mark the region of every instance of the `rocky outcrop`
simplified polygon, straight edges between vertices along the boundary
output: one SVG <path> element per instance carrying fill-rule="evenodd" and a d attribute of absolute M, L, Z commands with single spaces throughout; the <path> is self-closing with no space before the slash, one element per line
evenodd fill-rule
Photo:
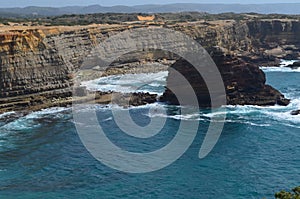
<path fill-rule="evenodd" d="M 296 111 L 292 111 L 291 114 L 292 115 L 300 115 L 300 110 L 294 110 Z"/>
<path fill-rule="evenodd" d="M 282 190 L 282 191 L 276 193 L 275 195 L 275 199 L 296 199 L 300 198 L 300 186 L 294 188 L 290 191 L 286 191 Z"/>
<path fill-rule="evenodd" d="M 70 106 L 74 103 L 77 104 L 81 103 L 90 104 L 94 103 L 97 104 L 116 104 L 123 107 L 134 106 L 139 106 L 148 104 L 153 103 L 157 101 L 157 94 L 141 93 L 129 93 L 107 92 L 102 92 L 98 91 L 96 92 L 86 91 L 85 88 L 73 89 L 65 89 L 50 91 L 43 92 L 36 94 L 32 94 L 15 97 L 8 98 L 4 98 L 0 99 L 0 113 L 13 111 L 17 111 L 22 114 L 17 114 L 18 116 L 26 114 L 30 112 L 52 107 L 65 107 Z"/>
<path fill-rule="evenodd" d="M 74 74 L 94 47 L 105 39 L 125 30 L 151 26 L 146 24 L 98 25 L 66 27 L 61 26 L 55 27 L 2 27 L 0 34 L 0 97 L 1 105 L 0 112 L 13 109 L 7 107 L 21 107 L 34 106 L 37 102 L 48 101 L 70 97 L 69 87 L 73 85 L 72 79 Z M 225 56 L 224 62 L 219 64 L 224 77 L 228 95 L 228 101 L 232 104 L 268 104 L 281 103 L 280 94 L 268 86 L 264 85 L 264 74 L 255 67 L 243 62 L 260 64 L 274 62 L 283 56 L 299 57 L 300 47 L 299 39 L 300 31 L 300 22 L 295 20 L 253 20 L 245 21 L 221 20 L 219 21 L 201 21 L 193 23 L 180 23 L 173 25 L 164 25 L 164 27 L 184 32 L 196 40 L 207 49 L 213 46 L 220 46 L 229 56 Z M 160 60 L 173 60 L 179 58 L 170 52 L 152 51 L 146 50 L 142 52 L 134 52 L 126 56 L 116 59 L 113 65 L 117 67 L 121 64 L 127 67 L 130 62 L 150 62 Z M 252 81 L 251 76 L 256 76 L 260 81 Z M 102 70 L 99 67 L 95 66 L 95 70 Z M 114 72 L 122 73 L 122 71 L 110 70 Z M 251 99 L 256 96 L 262 99 Z M 254 95 L 251 94 L 260 92 L 260 94 Z M 11 103 L 19 105 L 11 106 Z"/>
<path fill-rule="evenodd" d="M 280 105 L 288 105 L 290 101 L 283 96 L 280 92 L 270 86 L 265 84 L 266 82 L 265 74 L 256 66 L 252 64 L 249 64 L 238 58 L 231 55 L 225 55 L 221 49 L 215 48 L 212 53 L 212 57 L 218 68 L 223 79 L 226 95 L 227 104 L 232 105 L 260 105 L 262 106 L 279 104 Z M 201 75 L 190 63 L 182 59 L 171 66 L 171 67 L 182 74 L 188 81 L 194 90 L 200 107 L 209 107 L 211 102 L 210 96 L 206 84 Z M 172 78 L 174 70 L 170 70 L 168 79 L 167 80 L 167 88 L 160 100 L 172 104 L 178 104 L 176 96 L 169 88 L 176 88 L 176 90 L 186 90 L 186 84 L 179 84 L 177 79 Z"/>
<path fill-rule="evenodd" d="M 285 66 L 293 69 L 296 69 L 300 67 L 300 62 L 294 62 L 294 63 L 287 66 Z"/>

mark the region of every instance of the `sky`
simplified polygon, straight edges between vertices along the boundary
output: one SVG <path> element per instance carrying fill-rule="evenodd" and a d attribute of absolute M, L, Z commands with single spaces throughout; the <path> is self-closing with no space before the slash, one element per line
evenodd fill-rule
<path fill-rule="evenodd" d="M 127 5 L 131 6 L 133 5 L 154 4 L 158 4 L 181 3 L 230 3 L 251 4 L 274 3 L 300 3 L 300 0 L 186 0 L 188 1 L 180 0 L 153 0 L 149 1 L 133 0 L 8 0 L 10 1 L 4 0 L 0 0 L 0 7 L 4 8 L 7 7 L 15 7 L 38 6 L 45 6 L 56 7 L 80 5 L 82 6 L 87 5 L 91 5 L 98 4 L 104 6 L 123 5 Z"/>

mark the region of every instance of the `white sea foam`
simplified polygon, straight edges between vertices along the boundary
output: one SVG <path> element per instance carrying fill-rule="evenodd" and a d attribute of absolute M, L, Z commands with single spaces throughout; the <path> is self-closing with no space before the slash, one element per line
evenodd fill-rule
<path fill-rule="evenodd" d="M 212 118 L 218 116 L 226 115 L 228 113 L 225 111 L 215 111 L 215 112 L 204 114 L 202 115 L 209 118 Z"/>
<path fill-rule="evenodd" d="M 240 115 L 264 112 L 265 110 L 280 111 L 284 111 L 291 108 L 291 105 L 287 106 L 281 106 L 277 105 L 271 106 L 265 106 L 247 105 L 238 105 L 232 106 L 234 105 L 228 105 L 227 108 L 227 113 L 232 114 L 240 114 Z"/>
<path fill-rule="evenodd" d="M 82 85 L 87 87 L 88 90 L 99 91 L 113 91 L 126 93 L 141 92 L 147 92 L 155 94 L 162 94 L 163 91 L 157 92 L 158 87 L 161 87 L 166 84 L 166 79 L 168 75 L 168 71 L 161 71 L 163 72 L 153 73 L 132 74 L 118 75 L 114 75 L 93 80 L 89 81 L 82 82 Z"/>
<path fill-rule="evenodd" d="M 295 124 L 300 124 L 300 116 L 298 115 L 291 115 L 291 111 L 300 109 L 300 99 L 293 99 L 290 104 L 286 107 L 281 107 L 283 108 L 278 111 L 271 108 L 262 113 L 269 116 L 275 120 L 276 120 L 285 124 L 286 121 L 291 122 Z"/>
<path fill-rule="evenodd" d="M 251 122 L 242 122 L 242 123 L 251 125 L 252 126 L 265 127 L 273 126 L 270 124 L 259 124 Z"/>
<path fill-rule="evenodd" d="M 1 114 L 0 115 L 0 119 L 14 114 L 16 113 L 13 111 L 10 112 L 8 112 Z"/>
<path fill-rule="evenodd" d="M 296 126 L 300 124 L 300 116 L 295 116 L 291 115 L 291 111 L 296 110 L 300 108 L 300 99 L 293 99 L 289 105 L 287 106 L 269 106 L 265 107 L 259 106 L 254 106 L 250 105 L 244 106 L 227 106 L 227 114 L 230 115 L 235 115 L 239 116 L 240 119 L 250 120 L 255 119 L 255 116 L 259 115 L 262 119 L 263 121 L 263 118 L 275 120 L 279 123 L 283 124 L 284 125 L 291 123 L 295 126 L 294 124 L 298 124 Z M 257 113 L 257 115 L 254 115 L 254 113 Z"/>
<path fill-rule="evenodd" d="M 33 119 L 37 119 L 42 118 L 46 115 L 52 115 L 55 117 L 63 116 L 58 113 L 62 113 L 65 111 L 70 109 L 71 108 L 57 107 L 53 107 L 55 108 L 50 108 L 39 111 L 33 112 L 23 117 L 17 119 L 2 126 L 1 125 L 1 129 L 10 130 L 21 130 L 35 128 L 40 126 L 42 124 L 34 122 L 33 123 Z"/>
<path fill-rule="evenodd" d="M 300 109 L 300 99 L 292 99 L 291 104 L 290 102 L 289 107 L 296 108 Z"/>
<path fill-rule="evenodd" d="M 60 107 L 54 107 L 52 108 L 45 109 L 38 111 L 34 112 L 26 116 L 24 116 L 28 119 L 39 118 L 44 115 L 49 115 L 61 113 L 65 111 L 70 110 L 70 108 Z"/>
<path fill-rule="evenodd" d="M 295 124 L 300 124 L 300 116 L 294 116 L 290 114 L 292 110 L 294 110 L 300 107 L 300 99 L 294 99 L 289 106 L 278 106 L 280 105 L 273 106 L 269 106 L 239 105 L 236 106 L 230 105 L 222 107 L 219 111 L 215 110 L 211 113 L 204 113 L 200 111 L 196 113 L 184 114 L 185 115 L 180 114 L 170 115 L 171 114 L 153 113 L 148 113 L 147 116 L 150 117 L 154 117 L 171 118 L 177 120 L 206 120 L 208 121 L 216 117 L 226 115 L 227 117 L 226 122 L 237 123 L 242 123 L 251 125 L 256 126 L 266 127 L 267 126 L 271 126 L 269 119 L 275 120 L 280 123 L 291 122 Z M 167 108 L 162 106 L 161 106 L 161 108 Z"/>
<path fill-rule="evenodd" d="M 103 122 L 110 121 L 114 119 L 111 117 L 109 117 L 105 119 L 104 118 Z"/>
<path fill-rule="evenodd" d="M 251 122 L 242 120 L 234 120 L 228 119 L 227 118 L 226 123 L 236 123 L 247 124 L 252 126 L 267 127 L 271 126 L 271 124 L 263 124 Z"/>
<path fill-rule="evenodd" d="M 171 115 L 158 113 L 157 114 L 155 113 L 150 114 L 150 113 L 146 115 L 151 118 L 157 117 L 166 118 L 170 118 L 176 120 L 194 121 L 201 120 L 206 120 L 202 118 L 200 118 L 200 113 L 194 113 L 182 115 L 182 114 Z"/>
<path fill-rule="evenodd" d="M 300 60 L 281 60 L 281 63 L 279 67 L 259 67 L 265 72 L 300 72 L 300 68 L 294 69 L 293 69 L 289 67 L 287 67 L 287 66 L 292 64 Z"/>
<path fill-rule="evenodd" d="M 16 131 L 27 130 L 33 128 L 39 127 L 41 125 L 37 123 L 32 123 L 30 120 L 25 117 L 24 118 L 20 118 L 1 127 L 1 129 L 4 129 L 9 131 L 13 130 L 11 131 Z"/>
<path fill-rule="evenodd" d="M 300 68 L 294 69 L 287 67 L 259 67 L 265 72 L 291 72 L 293 73 L 300 72 Z"/>
<path fill-rule="evenodd" d="M 283 66 L 284 67 L 292 64 L 300 60 L 281 60 L 280 66 Z"/>
<path fill-rule="evenodd" d="M 290 125 L 299 128 L 300 122 L 300 116 L 295 116 L 291 115 L 291 111 L 295 110 L 300 109 L 300 99 L 293 99 L 288 106 L 281 106 L 277 105 L 273 106 L 265 106 L 243 105 L 245 106 L 239 105 L 234 106 L 230 105 L 225 106 L 227 115 L 229 119 L 226 120 L 226 122 L 232 122 L 243 123 L 255 126 L 271 126 L 271 123 L 274 123 L 274 119 L 278 123 L 285 125 Z M 225 114 L 222 112 L 217 112 L 213 113 L 204 114 L 204 116 L 209 117 L 214 116 L 218 114 Z"/>
<path fill-rule="evenodd" d="M 284 112 L 275 112 L 269 111 L 264 113 L 265 114 L 272 118 L 273 119 L 278 121 L 279 122 L 280 122 L 285 125 L 288 124 L 285 122 L 292 122 L 293 124 L 297 124 L 299 128 L 300 122 L 300 116 L 298 115 L 294 116 L 296 115 L 292 115 L 291 116 L 290 111 Z"/>

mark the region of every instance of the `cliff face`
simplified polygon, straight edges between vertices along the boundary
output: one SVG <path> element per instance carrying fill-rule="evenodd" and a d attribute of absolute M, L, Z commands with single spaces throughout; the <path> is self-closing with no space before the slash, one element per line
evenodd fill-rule
<path fill-rule="evenodd" d="M 63 62 L 60 56 L 55 51 L 53 48 L 48 48 L 46 41 L 38 31 L 31 31 L 33 32 L 19 34 L 13 33 L 10 35 L 2 35 L 3 42 L 1 42 L 1 73 L 0 86 L 1 90 L 0 95 L 2 97 L 15 96 L 48 90 L 60 88 L 68 86 L 66 69 L 61 66 Z"/>
<path fill-rule="evenodd" d="M 74 72 L 82 63 L 84 59 L 90 52 L 93 47 L 110 36 L 129 29 L 148 26 L 150 25 L 99 25 L 76 27 L 17 27 L 1 29 L 0 36 L 0 99 L 6 98 L 5 103 L 20 101 L 23 95 L 38 95 L 43 92 L 57 93 L 60 89 L 63 93 L 72 84 L 71 80 Z M 198 22 L 192 23 L 185 23 L 167 26 L 167 28 L 181 31 L 189 35 L 196 40 L 203 46 L 208 49 L 212 46 L 219 46 L 227 54 L 234 54 L 248 61 L 268 61 L 278 57 L 282 57 L 282 53 L 276 53 L 278 49 L 282 49 L 286 55 L 290 55 L 294 57 L 299 57 L 300 47 L 300 21 L 269 21 L 249 21 L 245 22 L 227 21 Z M 116 60 L 116 64 L 144 60 L 155 60 L 164 58 L 177 59 L 176 55 L 168 53 L 159 53 L 156 51 L 129 55 L 130 59 L 121 60 L 123 59 Z M 259 77 L 263 76 L 261 71 L 256 69 L 247 75 Z M 231 85 L 235 80 L 229 78 L 224 79 L 225 82 L 232 82 L 225 85 Z M 240 67 L 240 74 L 246 74 L 247 70 Z M 248 86 L 246 80 L 245 83 L 239 85 Z M 29 105 L 34 104 L 29 101 Z M 237 71 L 230 71 L 234 73 Z"/>
<path fill-rule="evenodd" d="M 248 21 L 247 26 L 249 30 L 248 34 L 251 39 L 254 52 L 257 57 L 263 58 L 267 61 L 271 61 L 277 58 L 282 59 L 280 58 L 289 59 L 298 59 L 300 56 L 299 51 L 300 53 L 300 22 L 291 20 L 265 20 L 263 21 Z"/>
<path fill-rule="evenodd" d="M 190 24 L 188 25 L 180 24 L 174 27 L 174 29 L 185 33 L 193 38 L 201 44 L 201 45 L 208 50 L 213 46 L 218 46 L 224 48 L 224 51 L 228 53 L 238 53 L 250 51 L 252 48 L 252 44 L 251 37 L 249 37 L 249 29 L 246 23 L 242 22 L 238 22 L 233 20 L 226 20 L 222 21 L 214 21 L 204 22 L 196 24 Z"/>
<path fill-rule="evenodd" d="M 46 29 L 42 30 L 34 29 L 32 30 L 25 30 L 21 32 L 17 31 L 13 31 L 7 34 L 1 34 L 0 52 L 1 56 L 0 61 L 1 74 L 0 85 L 0 97 L 10 97 L 64 88 L 69 87 L 70 83 L 71 74 L 75 67 L 79 65 L 79 60 L 83 58 L 85 50 L 90 49 L 93 45 L 92 41 L 89 37 L 87 30 L 67 31 L 62 32 L 58 29 Z M 73 64 L 66 65 L 66 59 Z"/>
<path fill-rule="evenodd" d="M 116 26 L 103 28 L 96 26 L 86 27 L 64 27 L 33 29 L 25 30 L 21 29 L 11 30 L 5 33 L 0 33 L 0 97 L 13 97 L 27 94 L 31 94 L 58 89 L 69 88 L 72 83 L 73 74 L 81 65 L 84 60 L 90 53 L 93 48 L 102 41 L 110 36 L 131 28 L 127 26 Z M 160 56 L 168 56 L 168 52 L 159 56 L 157 51 L 150 53 L 134 53 L 124 60 L 118 59 L 115 64 L 138 61 L 142 59 L 147 59 L 151 60 L 156 59 Z"/>
<path fill-rule="evenodd" d="M 179 25 L 174 28 L 189 35 L 195 39 L 204 47 L 208 49 L 212 46 L 218 46 L 222 48 L 226 54 L 233 54 L 243 59 L 248 62 L 264 65 L 274 65 L 278 64 L 279 59 L 285 58 L 286 59 L 296 59 L 300 57 L 300 22 L 296 20 L 264 20 L 251 20 L 238 22 L 233 20 L 205 22 L 197 25 Z"/>

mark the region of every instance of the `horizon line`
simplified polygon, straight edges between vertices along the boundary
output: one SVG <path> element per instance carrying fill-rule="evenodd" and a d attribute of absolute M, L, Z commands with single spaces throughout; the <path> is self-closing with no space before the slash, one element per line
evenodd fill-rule
<path fill-rule="evenodd" d="M 187 4 L 194 5 L 260 5 L 270 5 L 295 4 L 300 4 L 300 2 L 298 3 L 293 2 L 288 3 L 284 2 L 285 3 L 176 3 L 158 4 L 146 4 L 128 5 L 124 5 L 120 4 L 108 6 L 98 4 L 80 5 L 74 5 L 56 6 L 44 6 L 34 5 L 22 6 L 6 7 L 2 7 L 0 6 L 1 9 L 10 8 L 25 8 L 32 7 L 49 8 L 55 8 L 74 7 L 84 7 L 95 6 L 108 7 L 106 8 L 121 6 L 127 7 L 146 6 L 163 6 L 180 4 L 184 4 L 189 5 Z"/>

